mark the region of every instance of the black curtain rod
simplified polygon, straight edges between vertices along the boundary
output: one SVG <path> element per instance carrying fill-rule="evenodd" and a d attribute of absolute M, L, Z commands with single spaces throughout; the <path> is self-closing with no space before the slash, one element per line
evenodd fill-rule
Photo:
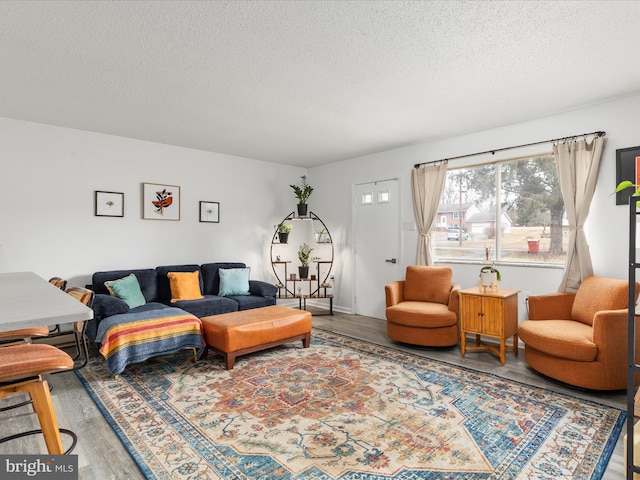
<path fill-rule="evenodd" d="M 434 164 L 442 162 L 447 162 L 453 159 L 458 159 L 491 153 L 492 155 L 498 152 L 519 148 L 560 141 L 583 136 L 586 137 L 592 135 L 599 137 L 603 136 L 607 133 L 603 131 L 595 131 L 597 132 L 586 133 L 579 135 L 568 136 L 544 141 L 540 141 L 531 143 L 485 151 L 452 157 L 434 161 L 425 162 L 414 164 L 414 168 L 418 168 L 423 165 Z"/>

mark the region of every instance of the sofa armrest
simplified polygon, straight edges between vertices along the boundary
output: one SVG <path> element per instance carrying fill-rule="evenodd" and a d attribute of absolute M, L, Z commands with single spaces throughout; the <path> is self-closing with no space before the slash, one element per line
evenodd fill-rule
<path fill-rule="evenodd" d="M 98 327 L 102 319 L 118 314 L 127 313 L 130 309 L 128 305 L 122 299 L 106 294 L 95 294 L 92 306 L 94 313 L 93 319 L 87 321 L 87 326 L 86 333 L 91 341 L 95 341 L 95 339 Z"/>
<path fill-rule="evenodd" d="M 274 285 L 263 281 L 255 280 L 249 280 L 249 290 L 251 295 L 266 297 L 275 297 L 277 292 L 277 287 Z"/>
<path fill-rule="evenodd" d="M 389 283 L 390 284 L 385 285 L 386 308 L 397 304 L 403 301 L 403 294 L 405 281 L 402 280 Z"/>
<path fill-rule="evenodd" d="M 126 313 L 131 309 L 124 300 L 114 296 L 103 294 L 95 294 L 93 303 L 94 317 L 100 319 L 119 314 Z"/>
<path fill-rule="evenodd" d="M 572 307 L 575 297 L 575 293 L 565 292 L 541 295 L 530 295 L 528 298 L 528 315 L 530 320 L 543 320 L 558 319 L 562 320 L 571 319 L 571 313 Z"/>

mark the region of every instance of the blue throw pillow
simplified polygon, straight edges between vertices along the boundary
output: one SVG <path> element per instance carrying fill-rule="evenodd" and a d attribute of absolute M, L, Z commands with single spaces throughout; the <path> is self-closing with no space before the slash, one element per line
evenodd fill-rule
<path fill-rule="evenodd" d="M 249 278 L 250 268 L 241 268 L 219 269 L 220 285 L 218 296 L 244 295 L 249 295 Z"/>
<path fill-rule="evenodd" d="M 111 294 L 121 299 L 128 304 L 131 309 L 145 304 L 146 301 L 142 293 L 141 288 L 136 276 L 133 273 L 125 277 L 118 280 L 104 282 L 104 284 Z"/>

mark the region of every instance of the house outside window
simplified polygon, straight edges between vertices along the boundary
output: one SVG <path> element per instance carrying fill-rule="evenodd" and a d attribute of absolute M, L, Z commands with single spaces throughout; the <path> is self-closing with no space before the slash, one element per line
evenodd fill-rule
<path fill-rule="evenodd" d="M 448 218 L 446 228 L 441 223 L 434 233 L 434 251 L 437 261 L 461 261 L 480 262 L 484 261 L 486 247 L 490 248 L 490 260 L 505 264 L 532 264 L 560 266 L 564 265 L 568 243 L 568 231 L 564 205 L 557 176 L 554 157 L 550 153 L 534 157 L 516 159 L 449 170 L 438 214 L 439 218 Z M 447 230 L 457 228 L 467 232 L 464 236 L 447 235 Z"/>

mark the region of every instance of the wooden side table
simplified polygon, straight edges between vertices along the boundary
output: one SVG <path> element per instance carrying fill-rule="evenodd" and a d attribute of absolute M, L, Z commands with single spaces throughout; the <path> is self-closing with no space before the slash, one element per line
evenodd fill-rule
<path fill-rule="evenodd" d="M 489 351 L 499 357 L 501 365 L 505 365 L 505 354 L 507 348 L 512 349 L 515 355 L 518 356 L 518 338 L 517 334 L 518 318 L 518 296 L 519 290 L 499 289 L 493 291 L 480 287 L 472 287 L 459 292 L 460 298 L 459 306 L 460 310 L 461 338 L 461 355 L 464 357 L 467 350 L 482 350 Z M 500 342 L 500 349 L 492 345 L 484 344 L 481 340 L 482 335 L 498 338 Z M 467 346 L 466 337 L 467 333 L 475 334 L 476 338 L 475 346 Z M 506 341 L 508 337 L 513 337 L 513 343 L 511 347 L 506 347 Z"/>

